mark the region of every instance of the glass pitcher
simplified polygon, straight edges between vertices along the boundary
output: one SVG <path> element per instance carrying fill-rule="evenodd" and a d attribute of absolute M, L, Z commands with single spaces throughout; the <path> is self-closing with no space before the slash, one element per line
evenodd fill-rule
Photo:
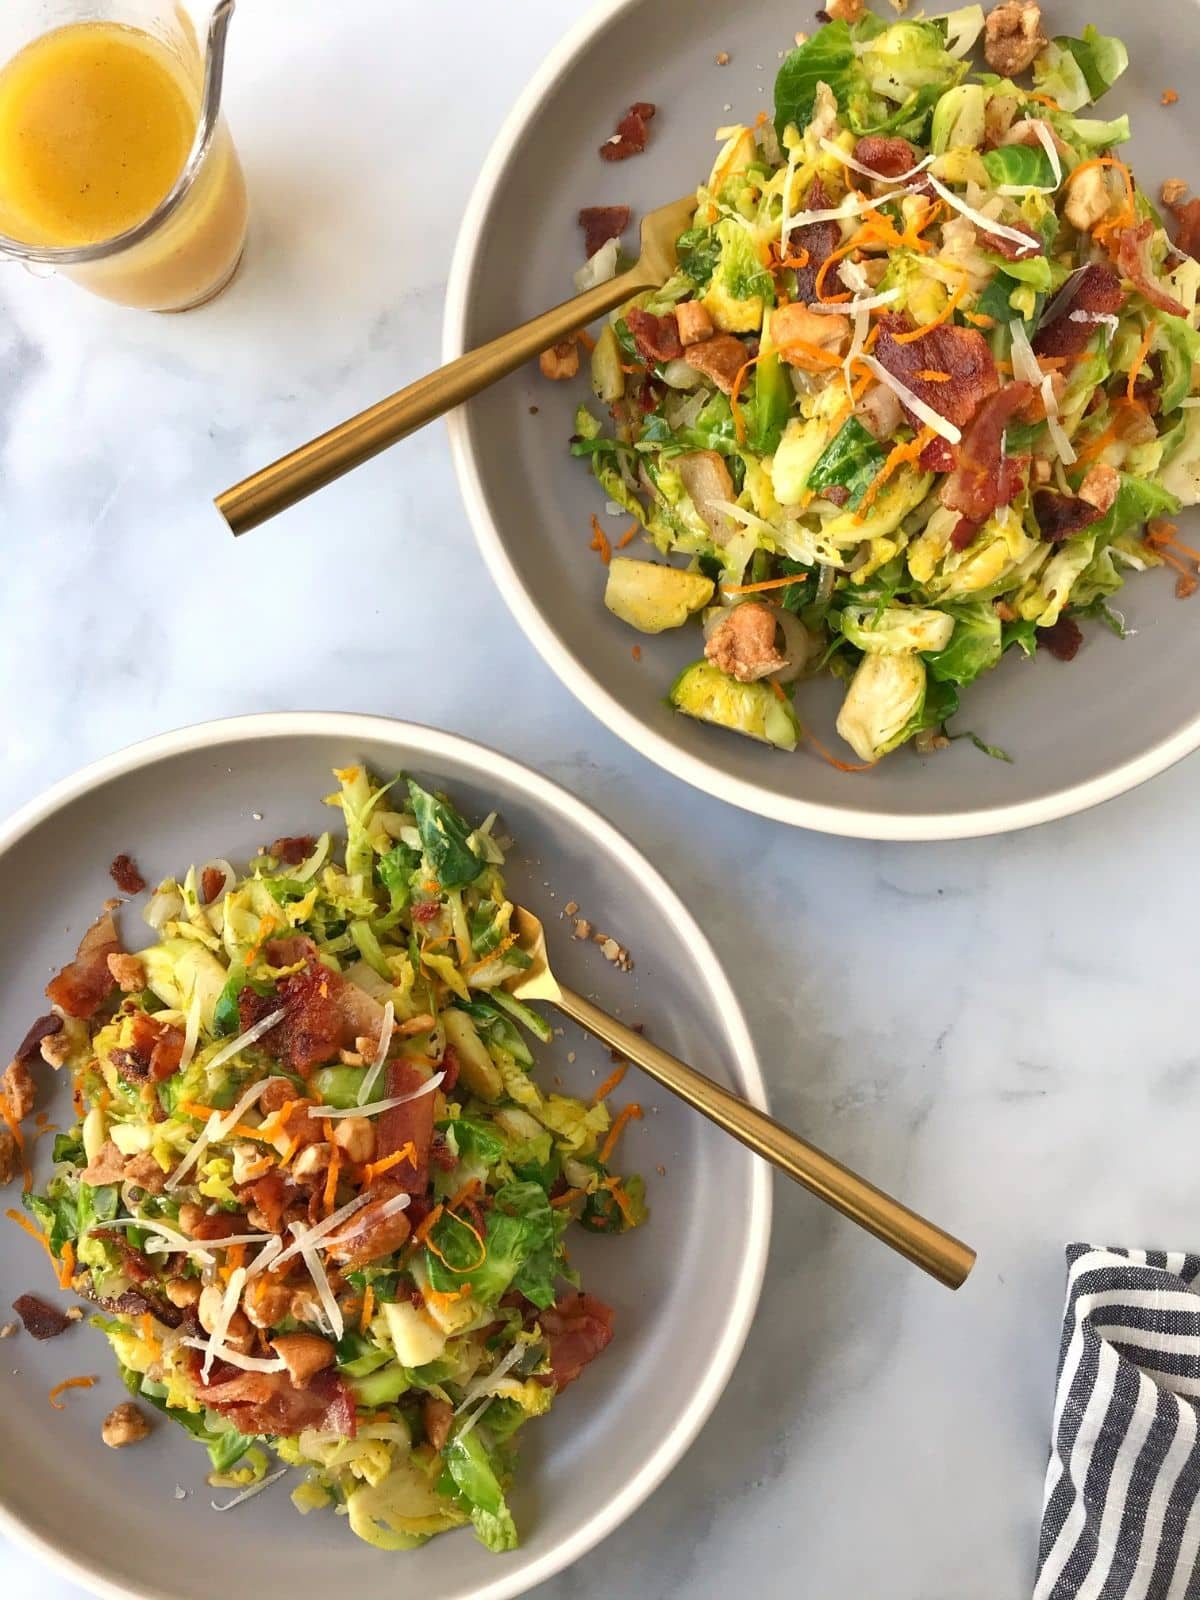
<path fill-rule="evenodd" d="M 244 177 L 220 108 L 226 35 L 235 0 L 217 0 L 208 18 L 203 49 L 189 13 L 175 0 L 0 0 L 0 255 L 59 272 L 93 293 L 127 306 L 160 311 L 182 311 L 201 305 L 220 293 L 237 271 L 245 241 L 247 210 Z"/>

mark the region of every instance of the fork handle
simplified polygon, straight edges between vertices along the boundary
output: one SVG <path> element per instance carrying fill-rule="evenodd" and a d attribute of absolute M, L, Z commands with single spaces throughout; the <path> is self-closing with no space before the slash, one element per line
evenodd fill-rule
<path fill-rule="evenodd" d="M 636 267 L 544 313 L 452 361 L 305 444 L 219 495 L 214 502 L 235 535 L 240 535 L 320 489 L 495 382 L 655 282 Z"/>
<path fill-rule="evenodd" d="M 709 1079 L 566 987 L 561 987 L 558 1004 L 575 1022 L 638 1065 L 655 1080 L 773 1165 L 949 1288 L 956 1289 L 964 1282 L 976 1260 L 975 1250 L 900 1203 L 729 1090 Z"/>

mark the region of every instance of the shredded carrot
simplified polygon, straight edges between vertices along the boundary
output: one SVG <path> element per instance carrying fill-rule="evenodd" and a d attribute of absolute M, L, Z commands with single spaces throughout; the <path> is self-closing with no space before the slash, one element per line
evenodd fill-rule
<path fill-rule="evenodd" d="M 39 1132 L 46 1131 L 53 1126 L 49 1121 L 48 1115 L 45 1111 L 41 1111 L 36 1114 L 34 1121 L 35 1127 Z"/>
<path fill-rule="evenodd" d="M 938 383 L 951 382 L 951 374 L 943 371 L 931 369 L 924 369 L 915 374 L 918 378 L 927 382 Z"/>
<path fill-rule="evenodd" d="M 301 1141 L 297 1138 L 291 1139 L 287 1148 L 280 1156 L 278 1165 L 281 1169 L 287 1167 L 300 1148 Z"/>
<path fill-rule="evenodd" d="M 58 1262 L 52 1251 L 47 1238 L 28 1218 L 12 1208 L 7 1208 L 5 1212 L 6 1217 L 15 1223 L 32 1238 L 36 1240 L 46 1252 L 56 1272 L 58 1271 Z"/>
<path fill-rule="evenodd" d="M 631 1227 L 636 1225 L 636 1218 L 629 1198 L 619 1179 L 610 1177 L 603 1185 L 612 1195 L 618 1207 L 627 1226 Z"/>
<path fill-rule="evenodd" d="M 430 1304 L 442 1310 L 470 1296 L 471 1290 L 470 1285 L 464 1285 L 459 1288 L 447 1291 L 437 1291 L 429 1287 L 424 1288 L 422 1292 L 423 1298 Z"/>
<path fill-rule="evenodd" d="M 1136 193 L 1131 170 L 1125 163 L 1112 156 L 1102 156 L 1084 162 L 1071 173 L 1072 183 L 1080 173 L 1097 168 L 1112 168 L 1119 171 L 1123 179 L 1126 193 L 1125 204 L 1122 209 L 1112 216 L 1103 218 L 1092 230 L 1096 237 L 1105 237 L 1112 232 L 1132 224 L 1136 219 Z"/>
<path fill-rule="evenodd" d="M 902 465 L 918 460 L 922 452 L 935 436 L 932 428 L 924 427 L 911 441 L 895 446 L 868 487 L 854 514 L 855 520 L 861 522 L 881 490 L 888 481 Z"/>
<path fill-rule="evenodd" d="M 963 317 L 972 327 L 987 329 L 995 327 L 997 319 L 987 314 L 975 312 L 962 312 Z"/>
<path fill-rule="evenodd" d="M 585 351 L 590 352 L 594 350 L 596 341 L 594 339 L 586 329 L 580 329 L 575 336 L 576 340 L 582 345 Z"/>
<path fill-rule="evenodd" d="M 468 978 L 502 955 L 518 941 L 516 933 L 510 933 L 490 952 L 485 956 L 464 969 L 464 977 Z M 597 519 L 593 516 L 593 523 Z M 606 562 L 610 557 L 605 557 Z"/>
<path fill-rule="evenodd" d="M 154 1317 L 148 1312 L 140 1315 L 137 1320 L 142 1339 L 148 1339 L 153 1336 L 154 1326 Z"/>
<path fill-rule="evenodd" d="M 801 339 L 790 339 L 776 347 L 776 353 L 797 352 L 819 367 L 832 368 L 840 368 L 842 364 L 841 358 L 820 346 Z"/>
<path fill-rule="evenodd" d="M 1176 537 L 1178 530 L 1177 526 L 1163 519 L 1155 518 L 1147 526 L 1147 539 L 1153 546 L 1168 545 L 1182 552 L 1200 564 L 1200 552 Z"/>
<path fill-rule="evenodd" d="M 778 682 L 772 681 L 770 685 L 771 690 L 777 699 L 782 703 L 787 704 L 789 698 L 783 688 Z"/>
<path fill-rule="evenodd" d="M 581 1188 L 571 1188 L 550 1200 L 551 1208 L 559 1209 L 569 1205 L 587 1192 Z"/>
<path fill-rule="evenodd" d="M 1022 91 L 1021 98 L 1026 101 L 1044 105 L 1054 111 L 1061 111 L 1061 105 L 1053 98 L 1045 94 Z"/>
<path fill-rule="evenodd" d="M 620 1063 L 596 1090 L 592 1097 L 591 1104 L 594 1105 L 603 1100 L 620 1085 L 627 1073 L 628 1069 L 628 1063 Z"/>
<path fill-rule="evenodd" d="M 262 946 L 266 941 L 280 926 L 278 919 L 272 914 L 268 913 L 260 919 L 255 942 L 251 949 L 243 959 L 244 967 L 249 968 L 256 961 Z"/>
<path fill-rule="evenodd" d="M 862 773 L 874 770 L 876 763 L 853 764 L 842 761 L 833 755 L 811 732 L 806 730 L 806 738 L 820 757 L 836 770 L 850 774 Z"/>
<path fill-rule="evenodd" d="M 909 343 L 917 341 L 935 328 L 948 321 L 968 291 L 968 284 L 964 282 L 949 297 L 946 305 L 936 318 L 928 324 L 908 332 L 892 335 L 897 343 Z"/>
<path fill-rule="evenodd" d="M 814 285 L 815 298 L 824 304 L 843 303 L 853 298 L 849 292 L 828 296 L 824 292 L 825 276 L 832 265 L 851 254 L 860 245 L 860 236 L 857 232 L 850 241 L 839 249 L 830 254 L 822 264 L 817 274 Z"/>
<path fill-rule="evenodd" d="M 637 662 L 641 660 L 642 655 L 642 651 L 640 646 L 636 644 L 631 647 L 631 654 L 634 661 Z"/>
<path fill-rule="evenodd" d="M 71 1241 L 67 1240 L 63 1244 L 61 1252 L 61 1267 L 58 1273 L 59 1287 L 66 1289 L 71 1287 L 76 1263 L 75 1251 Z"/>
<path fill-rule="evenodd" d="M 1126 393 L 1127 401 L 1135 402 L 1135 388 L 1143 366 L 1147 360 L 1156 329 L 1156 325 L 1151 322 L 1139 347 L 1130 369 Z"/>
<path fill-rule="evenodd" d="M 359 1323 L 360 1332 L 366 1333 L 374 1313 L 375 1301 L 375 1293 L 373 1287 L 369 1284 L 365 1287 Z"/>
<path fill-rule="evenodd" d="M 795 584 L 803 581 L 803 575 L 799 574 L 746 585 L 722 585 L 723 592 L 729 594 L 743 594 L 764 592 Z"/>
<path fill-rule="evenodd" d="M 58 1396 L 69 1390 L 76 1389 L 86 1389 L 98 1384 L 99 1378 L 94 1376 L 80 1376 L 68 1378 L 51 1388 L 48 1396 L 49 1402 L 53 1408 L 60 1411 L 65 1410 L 65 1402 L 59 1400 Z"/>
<path fill-rule="evenodd" d="M 446 1209 L 452 1212 L 460 1205 L 473 1196 L 481 1186 L 478 1178 L 472 1178 L 461 1187 L 447 1204 Z"/>
<path fill-rule="evenodd" d="M 228 1245 L 226 1259 L 228 1267 L 232 1270 L 239 1268 L 244 1264 L 246 1246 L 242 1243 Z"/>
<path fill-rule="evenodd" d="M 29 1193 L 32 1187 L 32 1172 L 28 1161 L 24 1136 L 19 1123 L 8 1108 L 6 1096 L 0 1095 L 0 1113 L 14 1141 L 18 1154 L 23 1174 L 23 1192 Z"/>
<path fill-rule="evenodd" d="M 427 1249 L 440 1260 L 447 1269 L 457 1275 L 461 1275 L 475 1271 L 486 1262 L 488 1253 L 486 1245 L 478 1230 L 464 1217 L 456 1216 L 455 1221 L 473 1235 L 478 1244 L 480 1253 L 476 1262 L 463 1267 L 455 1267 L 448 1262 L 431 1235 L 427 1235 L 424 1241 Z"/>
<path fill-rule="evenodd" d="M 440 1218 L 446 1208 L 443 1204 L 439 1204 L 434 1207 L 423 1221 L 419 1224 L 412 1237 L 415 1245 L 425 1244 L 432 1228 Z"/>
<path fill-rule="evenodd" d="M 1161 105 L 1167 107 L 1177 104 L 1180 98 L 1178 92 L 1173 89 L 1169 88 L 1163 91 L 1161 98 Z"/>
<path fill-rule="evenodd" d="M 415 1167 L 417 1163 L 416 1147 L 409 1141 L 401 1148 L 376 1162 L 363 1165 L 363 1178 L 364 1186 L 371 1187 L 378 1176 L 388 1171 L 402 1161 L 407 1161 Z"/>
<path fill-rule="evenodd" d="M 625 1127 L 630 1120 L 641 1120 L 643 1115 L 641 1106 L 636 1102 L 629 1102 L 618 1114 L 612 1125 L 599 1153 L 598 1160 L 601 1165 L 607 1164 Z"/>
<path fill-rule="evenodd" d="M 341 1151 L 339 1147 L 334 1145 L 329 1166 L 326 1173 L 325 1182 L 322 1197 L 322 1209 L 327 1216 L 332 1210 L 334 1205 L 341 1165 Z"/>
<path fill-rule="evenodd" d="M 591 520 L 593 535 L 589 548 L 597 552 L 604 564 L 608 565 L 611 560 L 612 551 L 610 542 L 600 526 L 597 516 L 593 513 Z"/>
<path fill-rule="evenodd" d="M 629 545 L 635 537 L 640 527 L 640 523 L 634 522 L 625 532 L 617 542 L 614 547 L 616 549 L 623 549 Z"/>

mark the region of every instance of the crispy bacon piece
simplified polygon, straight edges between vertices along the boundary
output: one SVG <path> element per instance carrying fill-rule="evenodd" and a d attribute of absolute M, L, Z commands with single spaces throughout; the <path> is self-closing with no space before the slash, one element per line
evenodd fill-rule
<path fill-rule="evenodd" d="M 164 1297 L 142 1288 L 127 1288 L 118 1295 L 105 1297 L 96 1295 L 90 1273 L 76 1280 L 75 1286 L 81 1294 L 109 1311 L 135 1316 L 150 1315 L 165 1326 L 171 1328 L 185 1327 L 194 1334 L 201 1331 L 194 1307 L 178 1308 Z"/>
<path fill-rule="evenodd" d="M 237 1212 L 218 1211 L 210 1213 L 202 1211 L 199 1216 L 188 1219 L 190 1236 L 197 1240 L 220 1240 L 251 1231 L 247 1216 Z"/>
<path fill-rule="evenodd" d="M 141 1285 L 156 1278 L 158 1269 L 142 1251 L 131 1245 L 119 1233 L 111 1236 L 111 1242 L 116 1248 L 121 1259 L 121 1271 L 136 1284 Z"/>
<path fill-rule="evenodd" d="M 600 147 L 600 156 L 609 162 L 623 161 L 645 150 L 648 137 L 648 124 L 656 114 L 656 105 L 645 102 L 636 102 L 617 124 L 616 133 Z"/>
<path fill-rule="evenodd" d="M 281 979 L 274 995 L 261 996 L 249 986 L 239 993 L 239 1018 L 242 1029 L 247 1029 L 281 1006 L 285 1009 L 285 1017 L 264 1036 L 264 1046 L 302 1076 L 308 1076 L 314 1068 L 333 1059 L 338 1053 L 344 1034 L 342 1014 L 334 993 L 339 978 L 314 959 L 303 968 Z"/>
<path fill-rule="evenodd" d="M 183 1030 L 146 1013 L 135 1012 L 132 1019 L 130 1047 L 114 1049 L 109 1057 L 122 1078 L 131 1083 L 161 1082 L 176 1072 L 180 1064 L 185 1037 Z"/>
<path fill-rule="evenodd" d="M 441 1065 L 444 1076 L 441 1086 L 441 1091 L 445 1096 L 452 1093 L 458 1081 L 461 1065 L 457 1052 L 452 1045 L 447 1044 L 443 1053 Z"/>
<path fill-rule="evenodd" d="M 683 358 L 690 366 L 710 377 L 716 386 L 727 394 L 731 394 L 738 374 L 749 358 L 749 353 L 742 341 L 731 335 L 719 334 L 710 339 L 688 347 L 683 352 Z"/>
<path fill-rule="evenodd" d="M 639 353 L 648 364 L 664 362 L 680 358 L 683 354 L 683 346 L 679 336 L 677 320 L 673 311 L 669 311 L 660 316 L 635 308 L 625 313 L 625 320 Z"/>
<path fill-rule="evenodd" d="M 950 541 L 951 547 L 958 552 L 964 551 L 972 544 L 983 525 L 983 521 L 969 517 L 963 516 L 959 520 L 951 534 Z"/>
<path fill-rule="evenodd" d="M 870 135 L 859 139 L 853 153 L 856 160 L 881 178 L 896 180 L 917 165 L 919 158 L 915 147 L 903 138 L 877 135 Z"/>
<path fill-rule="evenodd" d="M 1148 218 L 1135 227 L 1120 230 L 1115 236 L 1117 247 L 1116 264 L 1121 273 L 1130 280 L 1149 303 L 1168 314 L 1184 317 L 1188 315 L 1187 308 L 1167 292 L 1152 272 L 1149 257 L 1149 243 L 1156 231 L 1154 219 Z"/>
<path fill-rule="evenodd" d="M 316 1373 L 301 1390 L 286 1372 L 261 1373 L 244 1372 L 220 1360 L 215 1361 L 207 1385 L 200 1376 L 201 1358 L 198 1352 L 191 1352 L 196 1361 L 188 1366 L 196 1392 L 203 1403 L 234 1423 L 239 1431 L 250 1436 L 271 1435 L 294 1436 L 307 1427 L 353 1439 L 357 1430 L 353 1395 L 339 1375 L 327 1370 Z"/>
<path fill-rule="evenodd" d="M 200 897 L 203 904 L 210 904 L 221 890 L 225 881 L 224 876 L 220 870 L 214 867 L 209 866 L 202 869 L 200 884 Z"/>
<path fill-rule="evenodd" d="M 301 864 L 312 852 L 315 842 L 314 837 L 310 835 L 282 836 L 273 841 L 269 848 L 269 853 L 285 865 L 295 866 Z"/>
<path fill-rule="evenodd" d="M 1176 203 L 1169 206 L 1177 225 L 1175 243 L 1177 250 L 1200 261 L 1200 198 L 1195 198 L 1182 204 Z"/>
<path fill-rule="evenodd" d="M 20 1295 L 12 1304 L 25 1329 L 34 1338 L 40 1341 L 60 1336 L 71 1325 L 70 1320 L 59 1308 L 31 1293 Z"/>
<path fill-rule="evenodd" d="M 586 255 L 589 259 L 612 238 L 618 238 L 630 224 L 631 212 L 629 206 L 588 207 L 581 209 L 578 215 L 579 224 L 584 230 Z"/>
<path fill-rule="evenodd" d="M 840 246 L 842 238 L 841 227 L 836 220 L 806 224 L 792 229 L 788 236 L 788 255 L 794 259 L 801 259 L 801 252 L 807 252 L 807 263 L 795 269 L 796 284 L 795 301 L 807 304 L 816 300 L 816 277 L 827 259 Z M 810 187 L 804 204 L 807 210 L 822 210 L 829 208 L 829 199 L 820 179 L 816 177 Z M 840 275 L 840 267 L 835 267 L 826 274 L 823 290 L 827 297 L 845 292 L 845 286 Z"/>
<path fill-rule="evenodd" d="M 145 889 L 146 883 L 133 858 L 127 854 L 122 853 L 117 856 L 110 865 L 110 874 L 119 889 L 124 893 L 134 895 Z"/>
<path fill-rule="evenodd" d="M 1104 514 L 1097 506 L 1082 498 L 1043 488 L 1033 494 L 1033 511 L 1043 540 L 1050 543 L 1061 542 L 1101 520 Z"/>
<path fill-rule="evenodd" d="M 1031 260 L 1045 254 L 1045 245 L 1040 235 L 1030 226 L 1023 222 L 1010 223 L 1006 221 L 1006 225 L 1027 236 L 1031 244 L 1036 245 L 1036 249 L 1032 250 L 1019 245 L 1015 240 L 987 231 L 981 232 L 980 241 L 983 247 L 1000 255 L 1007 260 Z"/>
<path fill-rule="evenodd" d="M 1053 316 L 1043 320 L 1032 342 L 1035 354 L 1040 357 L 1057 358 L 1073 358 L 1084 350 L 1096 331 L 1097 317 L 1117 314 L 1124 302 L 1125 295 L 1116 272 L 1106 263 L 1091 263 L 1076 274 L 1049 308 Z"/>
<path fill-rule="evenodd" d="M 68 963 L 45 988 L 46 997 L 70 1016 L 83 1019 L 92 1017 L 114 989 L 115 983 L 106 963 L 110 954 L 123 953 L 111 912 L 106 910 L 83 935 L 74 960 Z"/>
<path fill-rule="evenodd" d="M 405 1160 L 390 1168 L 382 1178 L 382 1182 L 415 1195 L 424 1193 L 429 1181 L 429 1156 L 434 1130 L 434 1093 L 427 1093 L 381 1113 L 375 1118 L 377 1162 L 409 1143 L 413 1145 L 416 1157 L 415 1163 Z M 411 1062 L 400 1060 L 388 1064 L 386 1098 L 412 1093 L 427 1081 L 427 1075 Z"/>
<path fill-rule="evenodd" d="M 955 447 L 941 437 L 934 437 L 924 448 L 919 458 L 919 466 L 923 472 L 949 473 L 953 471 L 956 460 Z"/>
<path fill-rule="evenodd" d="M 1004 431 L 1009 421 L 1031 397 L 1032 389 L 1027 383 L 1013 383 L 991 395 L 985 400 L 965 434 L 959 449 L 957 467 L 942 488 L 940 497 L 943 504 L 959 512 L 978 526 L 984 522 L 998 506 L 1011 500 L 1017 488 L 1003 453 Z M 956 547 L 961 549 L 971 542 L 972 535 Z"/>
<path fill-rule="evenodd" d="M 613 1316 L 611 1308 L 591 1295 L 567 1291 L 552 1308 L 537 1311 L 534 1318 L 540 1325 L 549 1345 L 551 1373 L 540 1380 L 543 1384 L 551 1382 L 559 1392 L 577 1378 L 583 1370 L 611 1341 Z"/>
<path fill-rule="evenodd" d="M 1073 619 L 1061 617 L 1051 628 L 1037 630 L 1039 643 L 1046 648 L 1055 659 L 1064 662 L 1068 662 L 1074 659 L 1083 641 L 1082 632 Z"/>
<path fill-rule="evenodd" d="M 980 332 L 947 324 L 931 328 L 919 338 L 901 342 L 896 336 L 914 331 L 914 325 L 906 313 L 884 313 L 879 319 L 879 333 L 875 354 L 881 365 L 946 420 L 963 429 L 971 420 L 982 402 L 998 390 L 999 379 L 991 349 Z M 919 377 L 925 370 L 949 374 L 949 381 L 930 381 Z"/>
<path fill-rule="evenodd" d="M 37 1019 L 31 1026 L 18 1046 L 13 1059 L 23 1064 L 27 1064 L 41 1056 L 40 1047 L 41 1041 L 62 1031 L 63 1025 L 62 1018 L 54 1014 L 48 1014 Z"/>

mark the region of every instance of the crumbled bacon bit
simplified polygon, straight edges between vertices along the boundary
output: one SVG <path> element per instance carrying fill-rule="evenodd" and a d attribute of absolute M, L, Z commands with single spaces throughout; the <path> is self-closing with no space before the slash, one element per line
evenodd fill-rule
<path fill-rule="evenodd" d="M 1184 203 L 1169 204 L 1177 225 L 1175 245 L 1178 250 L 1195 259 L 1200 260 L 1200 198 L 1196 198 Z"/>
<path fill-rule="evenodd" d="M 283 836 L 274 840 L 269 848 L 269 853 L 282 863 L 291 866 L 299 865 L 311 854 L 315 843 L 314 837 L 310 835 Z"/>
<path fill-rule="evenodd" d="M 1083 635 L 1077 624 L 1071 618 L 1061 617 L 1051 628 L 1038 630 L 1039 643 L 1043 645 L 1056 660 L 1068 662 L 1074 659 L 1082 643 Z"/>
<path fill-rule="evenodd" d="M 656 114 L 656 106 L 646 102 L 639 102 L 634 104 L 618 123 L 615 134 L 600 147 L 600 153 L 603 159 L 611 162 L 622 161 L 645 150 L 649 132 L 648 124 Z"/>
<path fill-rule="evenodd" d="M 649 363 L 666 362 L 680 358 L 684 352 L 674 311 L 669 311 L 660 316 L 635 308 L 626 312 L 624 320 L 641 356 Z"/>
<path fill-rule="evenodd" d="M 1115 236 L 1117 247 L 1116 264 L 1123 275 L 1131 280 L 1145 299 L 1157 308 L 1171 315 L 1187 317 L 1187 308 L 1167 292 L 1152 274 L 1149 259 L 1149 245 L 1158 227 L 1153 218 L 1147 218 L 1137 226 L 1120 230 Z"/>
<path fill-rule="evenodd" d="M 589 259 L 611 239 L 619 237 L 630 224 L 631 212 L 627 205 L 618 206 L 589 207 L 581 209 L 578 214 L 579 225 L 584 229 L 586 255 Z"/>
<path fill-rule="evenodd" d="M 210 866 L 204 868 L 201 874 L 200 891 L 201 902 L 206 905 L 211 903 L 224 886 L 225 878 L 223 873 L 219 869 Z"/>
<path fill-rule="evenodd" d="M 1098 507 L 1082 497 L 1064 494 L 1048 489 L 1037 489 L 1033 496 L 1033 509 L 1042 540 L 1051 543 L 1061 542 L 1102 519 L 1103 513 Z"/>
<path fill-rule="evenodd" d="M 919 338 L 901 342 L 896 335 L 915 332 L 915 325 L 906 313 L 885 313 L 878 319 L 879 333 L 875 354 L 883 368 L 900 380 L 938 414 L 960 428 L 967 426 L 982 402 L 998 390 L 999 378 L 990 346 L 980 332 L 946 323 L 931 328 Z M 950 382 L 930 382 L 919 377 L 924 370 L 950 374 Z"/>
<path fill-rule="evenodd" d="M 123 853 L 116 856 L 110 866 L 110 876 L 122 892 L 129 895 L 135 895 L 145 889 L 146 883 L 133 858 Z"/>
<path fill-rule="evenodd" d="M 343 1017 L 333 992 L 338 977 L 313 958 L 304 968 L 281 979 L 274 995 L 261 996 L 249 986 L 242 990 L 238 1000 L 240 1026 L 244 1031 L 281 1006 L 285 1009 L 285 1017 L 264 1037 L 263 1046 L 288 1062 L 293 1069 L 306 1076 L 313 1068 L 336 1058 L 343 1035 Z"/>
<path fill-rule="evenodd" d="M 870 135 L 859 139 L 854 150 L 854 158 L 881 178 L 894 180 L 912 169 L 919 160 L 916 148 L 904 138 L 875 135 Z"/>
<path fill-rule="evenodd" d="M 1032 250 L 1003 235 L 986 232 L 981 234 L 980 243 L 986 248 L 1011 261 L 1017 260 L 1030 261 L 1045 254 L 1045 245 L 1040 235 L 1029 225 L 1020 221 L 1006 225 L 1027 237 L 1037 248 Z"/>
<path fill-rule="evenodd" d="M 107 955 L 122 950 L 110 910 L 106 910 L 84 934 L 76 955 L 45 988 L 46 997 L 70 1016 L 84 1019 L 91 1018 L 113 991 L 115 984 L 107 965 Z"/>
<path fill-rule="evenodd" d="M 139 1011 L 134 1013 L 131 1025 L 131 1041 L 128 1047 L 110 1051 L 110 1059 L 121 1077 L 131 1083 L 161 1082 L 177 1071 L 181 1060 L 185 1036 L 183 1030 L 152 1015 Z"/>
<path fill-rule="evenodd" d="M 1052 319 L 1042 323 L 1033 340 L 1033 350 L 1038 357 L 1070 358 L 1081 354 L 1094 335 L 1099 317 L 1117 314 L 1126 299 L 1118 275 L 1107 263 L 1091 263 L 1075 275 L 1069 295 L 1064 296 Z M 1077 320 L 1075 313 L 1083 314 Z"/>
<path fill-rule="evenodd" d="M 549 1345 L 550 1374 L 538 1380 L 544 1384 L 552 1383 L 559 1392 L 578 1377 L 586 1366 L 608 1345 L 612 1338 L 613 1312 L 607 1305 L 590 1295 L 566 1291 L 553 1307 L 532 1311 L 531 1320 L 536 1320 Z"/>
<path fill-rule="evenodd" d="M 789 232 L 787 246 L 789 259 L 801 260 L 806 251 L 808 260 L 795 269 L 795 300 L 808 305 L 816 300 L 816 279 L 825 262 L 841 244 L 841 228 L 835 220 L 800 225 Z M 819 176 L 811 183 L 804 205 L 809 210 L 828 209 L 830 201 Z M 845 293 L 845 285 L 840 274 L 840 267 L 836 266 L 825 275 L 823 289 L 827 296 Z"/>
<path fill-rule="evenodd" d="M 20 1295 L 11 1305 L 27 1332 L 36 1340 L 43 1341 L 59 1336 L 71 1325 L 70 1320 L 60 1309 L 31 1293 Z"/>
<path fill-rule="evenodd" d="M 23 1063 L 27 1063 L 39 1057 L 41 1041 L 62 1031 L 63 1025 L 62 1018 L 54 1014 L 48 1014 L 37 1019 L 31 1026 L 18 1046 L 13 1059 Z"/>
<path fill-rule="evenodd" d="M 721 334 L 701 343 L 689 346 L 682 353 L 687 364 L 709 377 L 723 393 L 731 394 L 738 375 L 749 358 L 749 353 L 742 341 L 731 335 Z"/>
<path fill-rule="evenodd" d="M 950 473 L 954 469 L 956 458 L 954 446 L 940 437 L 933 437 L 924 448 L 918 462 L 920 469 L 924 472 Z"/>

